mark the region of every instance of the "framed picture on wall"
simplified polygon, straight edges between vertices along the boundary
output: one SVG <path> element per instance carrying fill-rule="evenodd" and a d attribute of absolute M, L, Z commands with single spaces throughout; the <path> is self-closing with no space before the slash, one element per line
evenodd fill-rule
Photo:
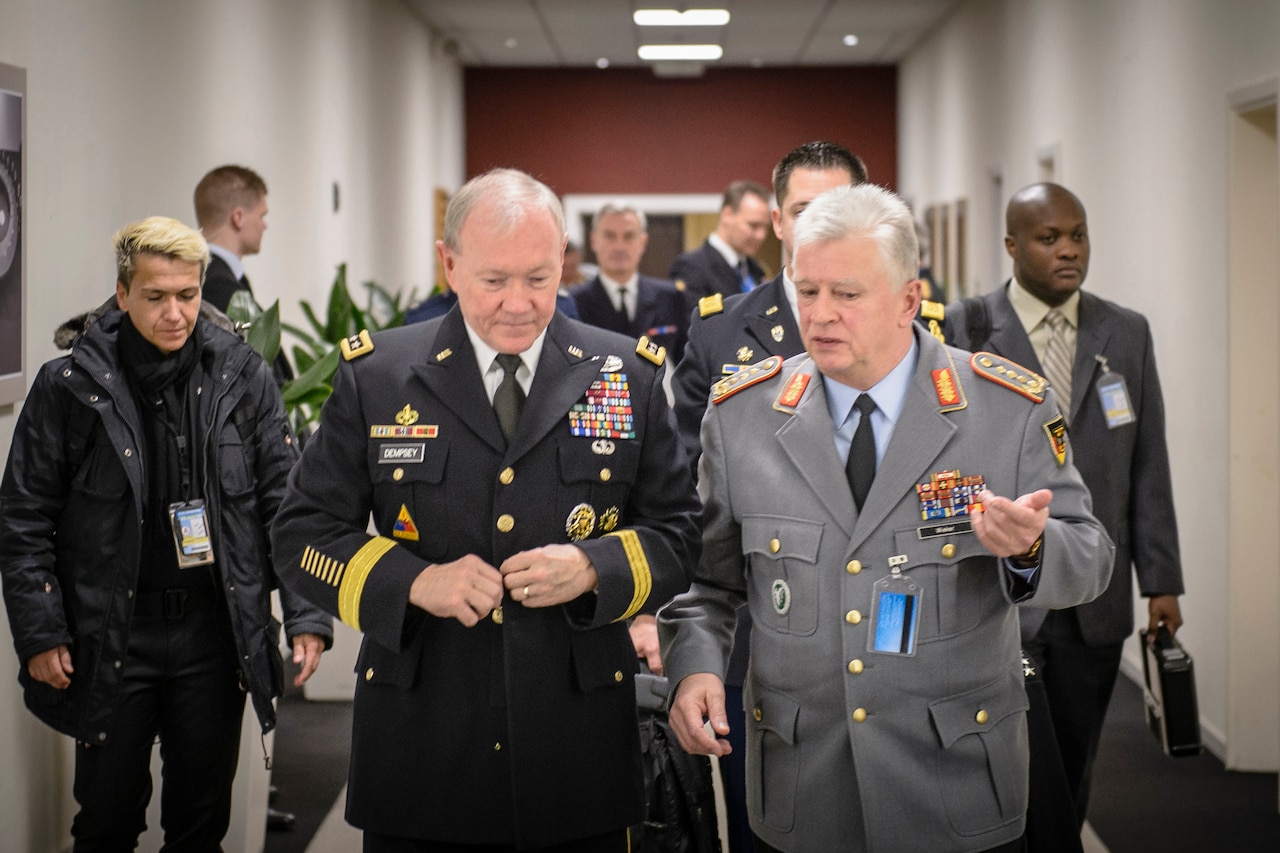
<path fill-rule="evenodd" d="M 11 404 L 25 396 L 25 282 L 23 230 L 24 138 L 25 70 L 0 63 L 0 405 Z"/>

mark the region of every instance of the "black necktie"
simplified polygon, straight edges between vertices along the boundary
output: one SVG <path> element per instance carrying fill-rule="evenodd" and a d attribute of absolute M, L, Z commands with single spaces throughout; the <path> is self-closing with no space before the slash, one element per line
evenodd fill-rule
<path fill-rule="evenodd" d="M 630 322 L 631 322 L 626 300 L 627 290 L 626 288 L 619 288 L 619 296 L 620 312 L 624 326 L 629 326 Z"/>
<path fill-rule="evenodd" d="M 525 400 L 525 394 L 516 378 L 516 372 L 522 363 L 520 356 L 513 354 L 498 354 L 496 360 L 504 372 L 504 376 L 494 395 L 493 406 L 505 437 L 509 442 L 515 433 Z"/>
<path fill-rule="evenodd" d="M 876 472 L 876 449 L 871 417 L 876 405 L 868 394 L 862 393 L 853 404 L 861 413 L 861 418 L 850 445 L 849 453 L 846 463 L 846 472 L 856 506 L 860 512 L 870 488 Z"/>

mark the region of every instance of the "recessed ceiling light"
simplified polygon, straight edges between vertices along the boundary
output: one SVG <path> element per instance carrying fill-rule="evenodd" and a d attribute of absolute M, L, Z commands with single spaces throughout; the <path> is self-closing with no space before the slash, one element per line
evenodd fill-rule
<path fill-rule="evenodd" d="M 723 9 L 689 9 L 683 12 L 672 9 L 640 9 L 633 12 L 633 22 L 639 26 L 725 26 L 730 20 L 730 11 Z"/>
<path fill-rule="evenodd" d="M 605 69 L 609 67 L 609 61 L 606 57 L 602 57 L 597 59 L 595 64 L 598 69 Z"/>
<path fill-rule="evenodd" d="M 851 34 L 847 34 L 843 36 L 842 41 L 845 46 L 856 46 L 859 42 L 858 36 Z"/>
<path fill-rule="evenodd" d="M 639 59 L 655 61 L 676 60 L 696 60 L 703 61 L 721 59 L 724 50 L 718 45 L 711 44 L 693 45 L 667 44 L 669 45 L 643 45 L 638 48 Z"/>
<path fill-rule="evenodd" d="M 518 43 L 517 38 L 511 37 L 506 39 L 504 43 L 505 47 L 509 49 L 513 49 L 517 47 Z"/>

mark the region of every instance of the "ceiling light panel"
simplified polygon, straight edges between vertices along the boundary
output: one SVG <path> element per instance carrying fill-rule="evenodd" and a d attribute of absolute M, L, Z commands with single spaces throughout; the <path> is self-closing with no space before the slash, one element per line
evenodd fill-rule
<path fill-rule="evenodd" d="M 637 26 L 670 27 L 695 26 L 709 26 L 714 27 L 728 25 L 730 18 L 729 10 L 722 9 L 689 9 L 682 12 L 674 9 L 639 9 L 634 12 L 633 21 Z"/>

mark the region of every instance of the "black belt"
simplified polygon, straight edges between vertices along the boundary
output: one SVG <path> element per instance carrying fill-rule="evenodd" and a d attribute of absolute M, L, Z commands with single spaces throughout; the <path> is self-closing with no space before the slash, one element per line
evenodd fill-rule
<path fill-rule="evenodd" d="M 160 619 L 179 620 L 190 614 L 214 611 L 219 605 L 219 591 L 210 585 L 143 591 L 135 593 L 134 619 Z"/>

